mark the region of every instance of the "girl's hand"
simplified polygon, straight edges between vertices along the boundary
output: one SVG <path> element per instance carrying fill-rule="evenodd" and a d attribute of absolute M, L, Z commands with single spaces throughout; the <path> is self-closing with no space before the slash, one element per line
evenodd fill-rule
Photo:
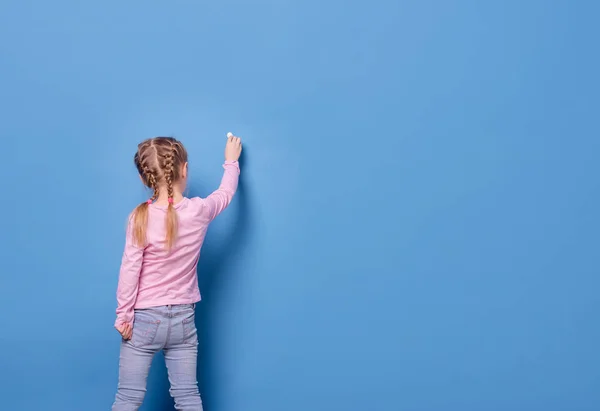
<path fill-rule="evenodd" d="M 124 340 L 128 340 L 131 339 L 133 329 L 131 325 L 127 323 L 125 323 L 115 328 L 117 329 L 117 330 L 121 335 Z"/>
<path fill-rule="evenodd" d="M 241 154 L 242 148 L 241 139 L 235 136 L 231 135 L 227 140 L 225 151 L 225 161 L 238 161 Z"/>

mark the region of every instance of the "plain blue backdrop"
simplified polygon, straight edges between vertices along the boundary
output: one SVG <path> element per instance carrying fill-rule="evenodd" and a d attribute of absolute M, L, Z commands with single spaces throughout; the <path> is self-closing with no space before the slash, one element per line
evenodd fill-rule
<path fill-rule="evenodd" d="M 199 275 L 204 300 L 197 309 L 201 337 L 199 379 L 207 411 L 596 411 L 600 409 L 599 248 L 600 169 L 598 3 L 590 1 L 369 1 L 265 0 L 253 1 L 0 1 L 1 270 L 0 335 L 0 410 L 23 411 L 108 411 L 116 390 L 119 338 L 114 328 L 115 293 L 127 214 L 146 196 L 131 161 L 139 140 L 157 135 L 175 135 L 189 148 L 192 195 L 206 195 L 219 184 L 226 131 L 243 136 L 245 153 L 240 191 L 231 207 L 212 225 L 202 253 Z M 156 358 L 143 411 L 172 410 L 163 360 Z"/>

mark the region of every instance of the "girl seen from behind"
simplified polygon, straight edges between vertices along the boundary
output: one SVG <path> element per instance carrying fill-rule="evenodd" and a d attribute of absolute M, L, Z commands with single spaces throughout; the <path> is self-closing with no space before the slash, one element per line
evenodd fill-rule
<path fill-rule="evenodd" d="M 227 140 L 225 151 L 224 173 L 219 188 L 206 198 L 188 198 L 184 196 L 188 173 L 187 153 L 180 141 L 170 137 L 155 137 L 139 144 L 134 160 L 142 182 L 153 191 L 152 197 L 134 210 L 129 219 L 117 290 L 117 318 L 114 325 L 122 337 L 120 352 L 118 389 L 112 411 L 134 411 L 139 409 L 145 396 L 147 378 L 152 360 L 156 353 L 163 351 L 171 387 L 170 392 L 175 401 L 175 408 L 180 411 L 202 411 L 202 406 L 196 375 L 198 338 L 195 323 L 195 304 L 201 300 L 196 271 L 201 247 L 209 225 L 230 203 L 237 189 L 240 170 L 238 161 L 242 150 L 241 139 L 231 135 Z"/>

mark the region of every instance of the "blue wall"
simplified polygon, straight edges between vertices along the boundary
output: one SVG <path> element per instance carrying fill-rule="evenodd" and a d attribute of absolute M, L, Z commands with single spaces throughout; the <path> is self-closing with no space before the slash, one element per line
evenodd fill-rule
<path fill-rule="evenodd" d="M 187 146 L 191 155 L 192 195 L 205 195 L 218 184 L 226 131 L 234 131 L 246 140 L 242 186 L 233 206 L 212 226 L 199 267 L 204 300 L 197 312 L 201 336 L 199 375 L 207 411 L 404 411 L 583 411 L 600 409 L 599 248 L 599 110 L 598 3 L 581 1 L 316 1 L 102 1 L 4 1 L 0 3 L 0 124 L 2 169 L 0 409 L 24 411 L 97 411 L 109 409 L 116 387 L 119 339 L 113 328 L 115 292 L 127 213 L 145 197 L 131 161 L 138 141 L 159 134 L 177 135 Z M 162 360 L 158 357 L 150 378 L 145 411 L 161 411 L 172 407 Z"/>

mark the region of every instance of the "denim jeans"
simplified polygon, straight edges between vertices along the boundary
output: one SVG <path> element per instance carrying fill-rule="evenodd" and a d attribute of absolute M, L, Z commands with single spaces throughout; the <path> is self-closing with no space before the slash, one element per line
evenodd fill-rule
<path fill-rule="evenodd" d="M 132 339 L 121 343 L 119 370 L 119 378 L 118 389 L 112 411 L 137 411 L 142 404 L 146 391 L 147 378 L 154 355 L 163 350 L 170 384 L 170 393 L 175 401 L 175 409 L 181 411 L 202 411 L 202 405 L 197 382 L 197 352 L 198 340 L 195 322 L 195 306 L 190 304 L 157 307 L 135 311 Z"/>

